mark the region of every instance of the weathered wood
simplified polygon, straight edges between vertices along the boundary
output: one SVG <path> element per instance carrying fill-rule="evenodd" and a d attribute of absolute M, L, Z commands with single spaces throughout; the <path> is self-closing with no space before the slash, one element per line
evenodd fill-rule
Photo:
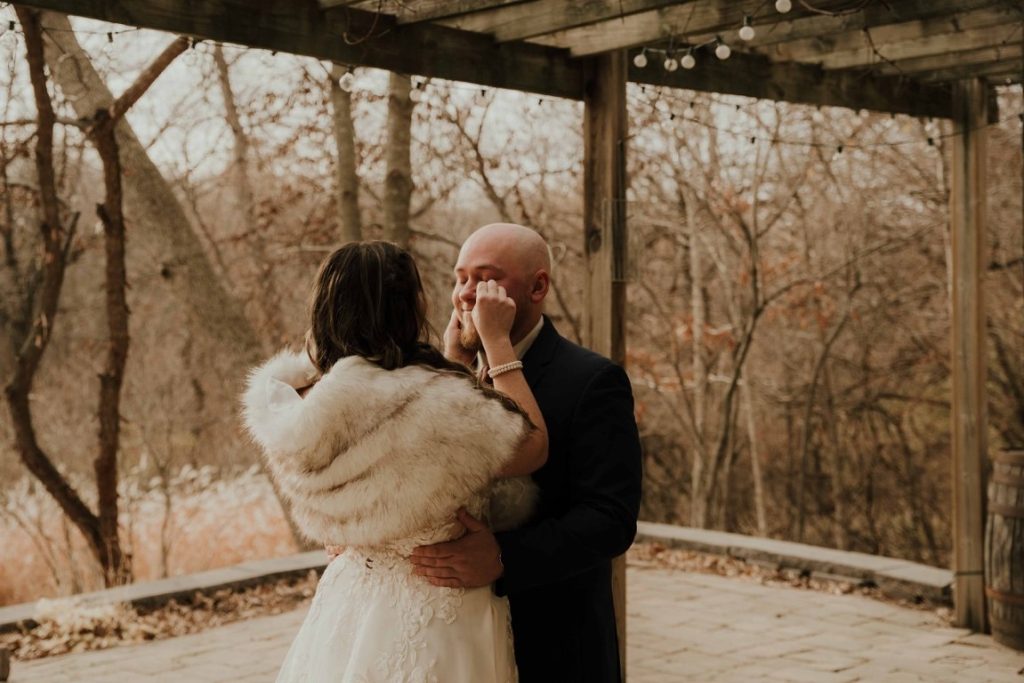
<path fill-rule="evenodd" d="M 416 0 L 412 3 L 408 0 L 362 0 L 354 4 L 367 11 L 377 11 L 394 16 L 399 23 L 409 23 L 427 21 L 473 13 L 527 2 L 527 0 Z"/>
<path fill-rule="evenodd" d="M 984 486 L 984 464 L 986 456 L 986 392 L 985 314 L 982 279 L 985 270 L 986 222 L 986 154 L 988 89 L 982 80 L 972 79 L 954 84 L 954 129 L 952 163 L 951 220 L 952 262 L 952 352 L 953 554 L 955 618 L 958 625 L 982 632 L 986 624 L 983 568 Z"/>
<path fill-rule="evenodd" d="M 896 61 L 891 64 L 885 63 L 877 65 L 872 69 L 873 73 L 892 76 L 907 75 L 917 78 L 927 78 L 930 73 L 958 66 L 967 67 L 973 65 L 982 65 L 1002 61 L 1019 60 L 1022 50 L 1022 46 L 1018 43 L 995 47 L 988 47 L 976 50 L 953 52 L 946 54 Z"/>
<path fill-rule="evenodd" d="M 755 17 L 753 22 L 756 32 L 754 39 L 744 43 L 752 47 L 811 38 L 819 38 L 833 34 L 870 29 L 919 20 L 941 17 L 954 17 L 959 14 L 992 7 L 1006 7 L 1005 0 L 902 0 L 896 3 L 870 3 L 859 12 L 837 16 L 817 14 L 806 16 L 781 15 L 772 13 L 765 17 Z M 691 42 L 695 42 L 695 38 L 691 36 Z"/>
<path fill-rule="evenodd" d="M 775 58 L 803 61 L 817 60 L 821 55 L 870 48 L 872 43 L 884 53 L 889 45 L 926 38 L 930 36 L 949 35 L 951 49 L 955 49 L 955 33 L 975 29 L 1013 25 L 1020 20 L 1020 12 L 1013 8 L 987 1 L 973 3 L 984 5 L 971 11 L 964 7 L 954 12 L 937 10 L 934 5 L 919 8 L 915 18 L 907 18 L 907 13 L 897 22 L 896 17 L 879 5 L 874 5 L 874 15 L 869 18 L 859 13 L 836 17 L 819 15 L 796 19 L 785 25 L 774 25 L 762 28 L 755 22 L 754 26 L 761 29 L 751 41 L 740 41 L 733 28 L 722 37 L 736 46 L 756 49 Z M 687 36 L 688 42 L 699 44 L 714 39 L 716 34 L 699 33 Z M 990 40 L 993 45 L 1007 36 L 995 30 Z M 831 28 L 825 29 L 821 19 L 831 19 Z M 823 29 L 813 34 L 809 30 L 812 26 Z"/>
<path fill-rule="evenodd" d="M 491 34 L 500 42 L 523 39 L 598 22 L 621 18 L 630 15 L 672 5 L 684 4 L 677 0 L 565 0 L 558 2 L 547 2 L 519 4 L 497 8 L 483 12 L 477 12 L 439 22 L 449 26 Z M 685 4 L 693 4 L 694 0 Z"/>
<path fill-rule="evenodd" d="M 634 82 L 709 92 L 715 92 L 807 104 L 845 107 L 932 117 L 949 118 L 952 114 L 949 87 L 943 84 L 922 84 L 909 80 L 851 72 L 827 72 L 816 66 L 787 63 L 774 63 L 762 56 L 735 53 L 725 63 L 704 50 L 697 55 L 698 65 L 696 69 L 670 72 L 653 64 L 641 70 L 630 64 L 629 79 Z"/>
<path fill-rule="evenodd" d="M 1015 77 L 1019 79 L 1024 72 L 1021 62 L 1021 57 L 1019 54 L 1015 59 L 979 64 L 972 64 L 961 66 L 952 66 L 948 68 L 932 70 L 923 75 L 922 80 L 932 82 L 962 80 L 968 78 L 984 78 L 990 82 L 996 83 L 1001 82 L 1007 77 Z"/>
<path fill-rule="evenodd" d="M 587 270 L 584 340 L 590 348 L 625 366 L 626 300 L 626 280 L 625 275 L 627 232 L 626 223 L 626 151 L 628 124 L 626 105 L 626 87 L 627 65 L 625 52 L 617 52 L 595 58 L 588 64 L 584 103 L 584 207 L 583 236 Z M 626 647 L 626 605 L 625 558 L 621 556 L 613 560 L 613 588 L 621 667 L 625 679 Z"/>
<path fill-rule="evenodd" d="M 1005 37 L 1000 31 L 994 30 L 992 26 L 1002 24 L 1006 21 L 995 11 L 987 11 L 977 21 L 981 24 L 992 23 L 960 31 L 953 30 L 948 20 L 932 20 L 891 27 L 892 39 L 883 40 L 875 36 L 875 32 L 867 33 L 840 34 L 831 38 L 781 43 L 771 47 L 767 54 L 774 60 L 820 63 L 825 69 L 840 69 L 874 65 L 894 61 L 946 54 L 953 52 L 1000 46 Z M 895 35 L 906 36 L 899 40 Z"/>
<path fill-rule="evenodd" d="M 1024 651 L 1024 451 L 1004 451 L 993 456 L 993 467 L 988 496 L 988 517 L 985 534 L 985 578 L 988 613 L 994 639 L 1010 647 Z"/>
<path fill-rule="evenodd" d="M 356 64 L 416 75 L 436 77 L 577 100 L 582 99 L 582 67 L 578 62 L 567 59 L 564 51 L 526 43 L 498 45 L 488 36 L 430 24 L 398 25 L 394 18 L 353 9 L 322 12 L 315 0 L 262 0 L 257 4 L 244 0 L 131 0 L 30 0 L 23 4 L 107 21 L 308 56 L 346 64 Z"/>
<path fill-rule="evenodd" d="M 791 12 L 783 15 L 764 7 L 765 3 L 754 0 L 700 0 L 693 3 L 673 6 L 552 33 L 535 39 L 540 44 L 571 49 L 574 56 L 583 56 L 617 49 L 649 45 L 673 39 L 678 43 L 686 42 L 692 37 L 721 34 L 736 43 L 735 33 L 745 16 L 752 15 L 762 39 L 774 32 L 775 25 L 784 36 L 788 25 L 793 38 L 813 37 L 836 32 L 868 29 L 931 17 L 937 17 L 995 5 L 992 0 L 912 0 L 907 2 L 870 4 L 857 14 L 844 17 L 826 17 L 808 10 L 795 1 Z M 822 9 L 839 8 L 850 3 L 816 2 Z"/>

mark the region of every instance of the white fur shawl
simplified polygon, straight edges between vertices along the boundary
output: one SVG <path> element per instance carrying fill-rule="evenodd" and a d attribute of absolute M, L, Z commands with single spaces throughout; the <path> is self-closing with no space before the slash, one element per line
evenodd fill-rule
<path fill-rule="evenodd" d="M 301 399 L 295 389 L 307 385 L 317 374 L 304 353 L 282 352 L 251 373 L 243 399 L 243 417 L 248 431 L 263 450 L 271 472 L 290 502 L 297 523 L 310 540 L 347 545 L 377 545 L 407 538 L 420 531 L 450 523 L 458 507 L 487 490 L 501 468 L 511 459 L 530 429 L 527 420 L 485 395 L 464 378 L 415 365 L 388 371 L 358 356 L 342 358 Z M 491 522 L 506 528 L 525 521 L 536 496 L 532 482 L 503 481 L 499 487 L 505 500 L 496 507 L 506 519 Z"/>

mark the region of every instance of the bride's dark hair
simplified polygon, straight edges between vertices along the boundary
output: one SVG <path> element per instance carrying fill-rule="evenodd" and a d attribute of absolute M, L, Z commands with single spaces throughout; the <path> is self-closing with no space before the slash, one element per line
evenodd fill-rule
<path fill-rule="evenodd" d="M 329 255 L 321 265 L 314 284 L 310 304 L 311 326 L 307 334 L 306 347 L 311 360 L 321 374 L 325 373 L 341 358 L 353 355 L 362 356 L 388 371 L 414 363 L 470 375 L 468 368 L 445 358 L 439 350 L 428 342 L 430 328 L 426 315 L 426 301 L 420 275 L 412 255 L 393 243 L 382 241 L 365 241 L 346 244 Z"/>

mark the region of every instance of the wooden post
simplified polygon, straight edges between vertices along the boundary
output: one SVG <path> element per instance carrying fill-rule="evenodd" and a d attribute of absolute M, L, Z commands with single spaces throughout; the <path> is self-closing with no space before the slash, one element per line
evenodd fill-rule
<path fill-rule="evenodd" d="M 626 98 L 627 56 L 624 50 L 592 58 L 588 64 L 584 96 L 584 248 L 587 270 L 584 340 L 588 347 L 625 366 L 626 336 L 626 175 L 625 152 L 627 133 Z M 622 677 L 625 681 L 626 647 L 626 601 L 625 556 L 613 559 L 613 587 Z"/>
<path fill-rule="evenodd" d="M 985 269 L 986 219 L 986 161 L 987 87 L 981 79 L 959 81 L 954 88 L 954 129 L 952 163 L 951 221 L 952 261 L 952 354 L 953 558 L 955 615 L 957 625 L 979 631 L 986 631 L 983 546 L 986 445 L 986 386 L 985 315 L 982 280 Z"/>

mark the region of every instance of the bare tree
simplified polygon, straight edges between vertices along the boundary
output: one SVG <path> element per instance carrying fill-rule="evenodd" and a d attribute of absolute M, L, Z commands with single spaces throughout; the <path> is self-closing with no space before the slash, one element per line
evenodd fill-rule
<path fill-rule="evenodd" d="M 410 149 L 412 117 L 415 104 L 411 98 L 412 86 L 410 76 L 391 72 L 389 76 L 387 159 L 384 202 L 384 226 L 386 238 L 403 247 L 408 247 L 410 238 L 410 214 L 413 189 Z"/>
<path fill-rule="evenodd" d="M 338 218 L 340 226 L 339 237 L 343 243 L 362 240 L 362 221 L 359 203 L 359 180 L 355 147 L 356 137 L 352 114 L 351 87 L 343 88 L 341 81 L 350 70 L 337 64 L 333 64 L 328 76 L 332 114 L 332 128 L 336 151 L 335 174 L 337 186 L 337 198 Z"/>
<path fill-rule="evenodd" d="M 6 391 L 18 436 L 19 452 L 31 472 L 44 484 L 89 542 L 93 552 L 102 568 L 106 585 L 117 585 L 131 578 L 130 558 L 122 551 L 118 523 L 117 464 L 120 424 L 120 396 L 129 344 L 124 220 L 122 206 L 121 169 L 114 127 L 178 54 L 188 46 L 185 38 L 174 41 L 109 108 L 99 109 L 86 124 L 88 135 L 96 147 L 104 167 L 105 202 L 96 208 L 104 227 L 106 251 L 106 309 L 109 339 L 106 367 L 100 375 L 99 428 L 99 452 L 94 462 L 98 512 L 92 512 L 39 446 L 34 431 L 28 394 L 55 318 L 71 231 L 66 236 L 60 217 L 53 166 L 53 130 L 56 119 L 46 86 L 43 38 L 39 12 L 18 8 L 18 16 L 24 28 L 27 55 L 39 118 L 36 157 L 44 219 L 42 225 L 46 256 L 43 295 L 33 337 L 23 342 L 17 369 Z"/>

